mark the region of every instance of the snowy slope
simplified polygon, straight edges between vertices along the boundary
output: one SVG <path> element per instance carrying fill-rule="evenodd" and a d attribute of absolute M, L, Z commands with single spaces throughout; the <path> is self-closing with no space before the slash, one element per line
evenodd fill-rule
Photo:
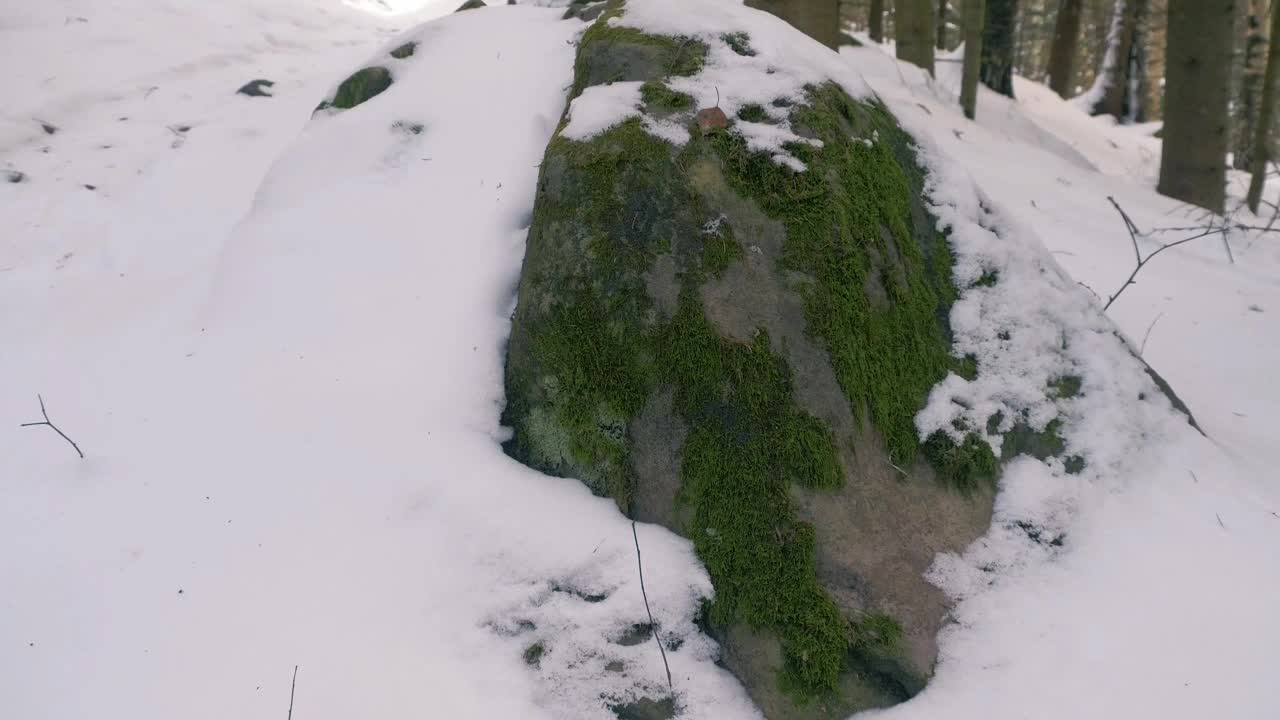
<path fill-rule="evenodd" d="M 1168 251 L 1151 262 L 1108 314 L 1189 405 L 1208 437 L 1184 428 L 1167 437 L 1150 436 L 1133 452 L 1128 471 L 1071 487 L 1045 487 L 1029 461 L 1011 466 L 1002 481 L 995 528 L 957 563 L 942 568 L 977 568 L 1006 556 L 1000 521 L 1052 500 L 1069 520 L 1063 549 L 1051 560 L 996 575 L 989 587 L 961 573 L 943 584 L 962 600 L 954 612 L 959 622 L 946 637 L 938 676 L 915 701 L 882 714 L 887 718 L 980 717 L 1274 717 L 1280 694 L 1272 679 L 1280 661 L 1280 621 L 1273 608 L 1280 591 L 1280 478 L 1273 469 L 1280 463 L 1280 386 L 1273 378 L 1280 356 L 1280 241 L 1236 233 L 1231 237 L 1234 265 L 1216 237 Z M 953 183 L 967 176 L 1011 236 L 1044 243 L 1060 266 L 1105 297 L 1114 293 L 1133 267 L 1133 251 L 1119 216 L 1106 199 L 1111 194 L 1142 228 L 1198 224 L 1198 213 L 1153 191 L 1160 144 L 1143 132 L 1086 116 L 1039 85 L 1019 81 L 1017 102 L 981 90 L 976 123 L 966 122 L 957 110 L 957 79 L 945 63 L 936 83 L 873 47 L 841 50 L 920 141 L 931 163 L 947 168 Z"/>
<path fill-rule="evenodd" d="M 1 95 L 19 100 L 0 108 L 0 170 L 25 173 L 0 190 L 0 562 L 0 718 L 278 718 L 288 707 L 292 669 L 299 665 L 295 717 L 609 717 L 608 703 L 661 692 L 667 683 L 652 643 L 614 643 L 644 616 L 629 524 L 575 482 L 542 477 L 500 454 L 501 358 L 540 156 L 562 110 L 578 25 L 547 9 L 490 7 L 404 30 L 461 2 L 404 0 L 226 0 L 216 3 L 69 0 L 0 8 Z M 1063 524 L 1064 547 L 1044 556 L 1017 557 L 1007 523 L 961 558 L 941 558 L 937 579 L 960 600 L 936 679 L 918 699 L 882 714 L 891 718 L 1274 717 L 1280 661 L 1278 477 L 1280 245 L 1273 239 L 1235 238 L 1233 266 L 1215 240 L 1158 257 L 1108 313 L 1136 347 L 1156 316 L 1144 353 L 1194 411 L 1209 439 L 1161 420 L 1119 473 L 1061 485 L 1032 462 L 1013 466 L 1001 488 L 1002 519 L 1039 511 Z M 977 125 L 960 118 L 947 76 L 933 84 L 874 49 L 847 50 L 814 66 L 877 92 L 920 139 L 929 161 L 959 194 L 979 192 L 1022 251 L 1046 247 L 1060 267 L 1106 296 L 1127 276 L 1132 249 L 1105 196 L 1112 194 L 1143 227 L 1186 223 L 1184 208 L 1152 192 L 1158 140 L 1084 116 L 1043 89 L 1022 82 L 1016 104 L 983 92 Z M 735 681 L 712 664 L 714 649 L 690 622 L 709 584 L 686 542 L 658 528 L 639 526 L 649 601 L 667 639 L 684 641 L 668 655 L 686 717 L 756 717 Z M 422 41 L 391 90 L 350 112 L 311 118 L 311 110 L 348 72 L 409 38 Z M 84 461 L 49 428 L 17 428 L 40 417 L 35 393 L 44 395 L 52 419 L 86 450 Z M 258 77 L 276 80 L 273 98 L 236 96 L 235 88 Z M 535 669 L 521 658 L 535 644 L 546 650 Z M 996 574 L 980 567 L 1015 557 Z"/>
<path fill-rule="evenodd" d="M 137 180 L 87 192 L 71 182 L 96 168 L 90 150 L 71 146 L 79 127 L 56 135 L 61 177 L 34 168 L 27 182 L 0 186 L 5 225 L 23 229 L 5 240 L 0 287 L 3 320 L 0 521 L 5 540 L 0 643 L 0 717 L 275 717 L 287 711 L 293 667 L 299 665 L 296 717 L 601 717 L 608 704 L 667 689 L 656 647 L 614 643 L 645 616 L 630 527 L 609 501 L 593 498 L 578 482 L 543 477 L 510 461 L 500 451 L 501 361 L 539 159 L 563 106 L 579 22 L 561 22 L 557 10 L 497 8 L 464 13 L 377 45 L 368 25 L 360 54 L 334 62 L 323 47 L 311 51 L 346 68 L 265 99 L 233 96 L 244 68 L 208 78 L 210 108 L 181 145 L 134 150 Z M 692 628 L 698 601 L 711 590 L 687 543 L 662 529 L 640 527 L 649 599 L 662 632 L 689 717 L 752 716 L 736 682 L 711 663 L 714 648 Z M 397 66 L 398 85 L 357 110 L 309 119 L 310 110 L 350 68 L 412 37 L 419 52 Z M 54 420 L 86 450 L 84 461 L 48 428 L 17 428 L 37 412 L 36 392 L 43 393 Z M 535 643 L 546 650 L 535 673 L 521 657 Z M 160 97 L 119 102 L 127 115 Z"/>

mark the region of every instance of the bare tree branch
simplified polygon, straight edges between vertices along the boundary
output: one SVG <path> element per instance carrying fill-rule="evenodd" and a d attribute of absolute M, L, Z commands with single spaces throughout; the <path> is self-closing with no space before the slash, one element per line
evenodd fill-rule
<path fill-rule="evenodd" d="M 1141 234 L 1132 220 L 1112 196 L 1108 196 L 1108 200 L 1121 216 L 1125 224 L 1130 237 L 1138 264 L 1141 265 L 1143 261 L 1140 252 L 1137 236 Z"/>
<path fill-rule="evenodd" d="M 42 396 L 38 394 L 38 400 L 44 421 L 24 423 L 19 427 L 26 427 L 47 426 L 52 429 L 73 447 L 82 460 L 85 456 L 84 454 L 76 443 L 55 425 L 51 422 L 43 402 Z"/>
<path fill-rule="evenodd" d="M 640 550 L 636 528 L 636 522 L 632 520 L 633 539 L 635 543 L 641 591 L 649 621 L 652 634 L 660 650 L 669 685 L 669 689 L 673 689 L 673 684 L 669 665 L 665 654 L 665 650 L 659 637 L 657 630 L 657 625 L 654 621 L 648 602 L 644 584 Z"/>
<path fill-rule="evenodd" d="M 1208 225 L 1160 227 L 1143 233 L 1113 197 L 1108 195 L 1107 199 L 1121 216 L 1131 241 L 1135 253 L 1136 265 L 1119 289 L 1107 299 L 1103 308 L 1104 312 L 1116 301 L 1125 289 L 1134 284 L 1137 273 L 1157 255 L 1166 250 L 1199 239 L 1213 235 L 1221 235 L 1223 240 L 1229 261 L 1234 264 L 1234 257 L 1228 241 L 1228 234 L 1234 230 L 1255 231 L 1262 233 L 1280 232 L 1280 228 L 1273 228 L 1271 223 L 1265 227 L 1235 223 L 1229 218 L 1223 218 L 1221 227 L 1215 224 L 1216 218 L 1210 217 Z M 1151 235 L 1166 232 L 1194 232 L 1193 235 L 1162 245 L 1143 257 L 1140 248 L 1139 239 L 1150 239 Z"/>
<path fill-rule="evenodd" d="M 1165 314 L 1161 311 L 1153 320 L 1149 326 L 1144 336 L 1138 353 L 1139 357 L 1143 357 L 1145 351 L 1145 347 L 1153 329 L 1157 322 Z"/>
<path fill-rule="evenodd" d="M 291 720 L 294 701 L 294 697 L 296 686 L 296 681 L 298 666 L 295 665 L 291 687 L 290 699 L 287 720 Z"/>

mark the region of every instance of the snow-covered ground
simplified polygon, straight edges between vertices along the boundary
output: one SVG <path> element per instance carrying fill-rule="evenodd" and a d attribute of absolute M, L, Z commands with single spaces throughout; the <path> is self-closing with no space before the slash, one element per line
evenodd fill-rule
<path fill-rule="evenodd" d="M 1280 707 L 1275 671 L 1280 665 L 1280 564 L 1275 559 L 1280 546 L 1280 386 L 1274 373 L 1280 362 L 1280 236 L 1231 235 L 1232 264 L 1216 236 L 1170 250 L 1150 262 L 1107 314 L 1190 407 L 1207 438 L 1183 426 L 1164 435 L 1141 435 L 1125 471 L 1071 487 L 1047 487 L 1034 462 L 1017 462 L 1005 471 L 997 511 L 997 526 L 958 562 L 940 562 L 942 584 L 960 598 L 935 681 L 915 701 L 883 713 L 884 718 L 973 717 L 1033 717 L 1272 718 Z M 1161 147 L 1148 128 L 1129 128 L 1085 115 L 1043 86 L 1016 78 L 1014 102 L 981 88 L 976 123 L 966 121 L 957 110 L 959 64 L 940 62 L 938 81 L 872 47 L 841 50 L 952 180 L 967 175 L 1005 229 L 1020 239 L 1038 239 L 1070 276 L 1105 297 L 1115 293 L 1134 266 L 1133 249 L 1120 217 L 1106 198 L 1112 195 L 1142 229 L 1201 224 L 1200 213 L 1154 192 Z M 998 562 L 1009 553 L 998 521 L 1050 501 L 1062 505 L 1068 520 L 1064 548 L 1050 561 L 1011 569 L 989 586 L 975 567 Z M 1248 179 L 1233 175 L 1231 185 L 1237 205 Z M 1236 221 L 1265 225 L 1244 213 Z M 1171 242 L 1195 231 L 1169 232 Z M 1159 245 L 1143 242 L 1144 255 Z"/>
<path fill-rule="evenodd" d="M 462 0 L 222 0 L 12 2 L 0 14 L 0 228 L 0 718 L 279 718 L 298 665 L 295 717 L 608 717 L 607 704 L 667 686 L 653 643 L 612 643 L 645 617 L 627 521 L 574 481 L 545 478 L 510 461 L 499 451 L 502 354 L 541 152 L 562 111 L 579 24 L 552 10 L 501 7 L 468 12 L 403 32 Z M 884 713 L 889 718 L 1273 717 L 1280 704 L 1280 562 L 1280 429 L 1280 241 L 1237 236 L 1232 265 L 1216 239 L 1162 253 L 1107 313 L 1188 403 L 1208 436 L 1154 422 L 1122 473 L 1094 475 L 1063 488 L 1029 462 L 1011 467 L 1001 491 L 1002 517 L 1046 509 L 1067 535 L 1058 553 L 985 573 L 972 568 L 1010 558 L 1002 523 L 962 558 L 941 559 L 937 579 L 960 600 L 935 681 L 916 700 Z M 1107 196 L 1112 194 L 1141 227 L 1194 224 L 1184 208 L 1152 191 L 1160 141 L 1086 116 L 1042 87 L 1020 81 L 1017 103 L 983 92 L 976 125 L 959 116 L 947 63 L 935 84 L 871 47 L 822 62 L 822 72 L 860 74 L 917 136 L 940 177 L 967 178 L 1021 247 L 1046 247 L 1063 270 L 1106 296 L 1128 275 L 1133 251 Z M 659 528 L 639 526 L 649 601 L 666 637 L 684 641 L 667 655 L 688 717 L 755 717 L 735 681 L 712 663 L 715 648 L 692 627 L 697 599 L 711 589 L 687 542 Z M 311 117 L 311 109 L 349 72 L 410 38 L 421 42 L 413 57 L 396 62 L 397 85 L 354 111 Z M 86 459 L 46 427 L 18 428 L 40 418 L 37 392 Z M 234 94 L 254 78 L 274 79 L 273 98 Z M 522 656 L 533 645 L 546 649 L 535 669 Z"/>
<path fill-rule="evenodd" d="M 209 63 L 193 79 L 179 69 L 138 78 L 121 69 L 119 90 L 86 80 L 100 95 L 128 95 L 75 110 L 56 93 L 9 117 L 4 159 L 27 180 L 0 186 L 5 233 L 0 251 L 0 418 L 0 528 L 0 718 L 274 718 L 287 711 L 293 667 L 299 665 L 295 717 L 590 717 L 646 688 L 667 689 L 656 647 L 612 642 L 646 619 L 630 526 L 609 501 L 593 498 L 579 482 L 540 476 L 508 459 L 499 448 L 502 356 L 541 154 L 563 108 L 579 22 L 560 22 L 558 10 L 504 8 L 470 11 L 394 38 L 352 12 L 244 2 L 222 8 L 237 19 L 226 35 L 253 44 L 267 22 L 288 53 L 263 50 L 230 64 Z M 684 643 L 667 654 L 692 716 L 751 715 L 738 685 L 712 662 L 714 648 L 691 623 L 709 583 L 687 542 L 659 528 L 639 527 L 649 598 L 666 641 Z M 311 117 L 311 109 L 354 67 L 412 38 L 420 41 L 416 54 L 395 64 L 398 84 L 356 111 Z M 201 28 L 198 17 L 134 5 L 135 42 Z M 17 427 L 40 417 L 36 393 L 42 393 L 53 421 L 85 449 L 84 461 L 50 429 Z M 235 95 L 253 77 L 285 79 L 291 66 L 299 73 L 267 99 Z M 81 59 L 95 54 L 94 13 L 86 2 L 85 37 L 70 46 Z M 535 644 L 545 649 L 535 674 L 522 657 Z M 322 10 L 332 14 L 327 31 L 308 29 Z M 63 128 L 48 138 L 28 114 Z M 53 48 L 25 63 L 62 58 Z M 43 32 L 35 19 L 21 32 Z M 60 16 L 47 35 L 64 32 Z"/>

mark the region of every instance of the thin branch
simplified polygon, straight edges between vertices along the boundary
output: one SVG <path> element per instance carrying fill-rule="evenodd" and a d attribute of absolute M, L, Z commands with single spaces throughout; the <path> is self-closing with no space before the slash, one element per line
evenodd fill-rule
<path fill-rule="evenodd" d="M 1266 231 L 1270 231 L 1280 217 L 1280 203 L 1274 205 L 1274 211 L 1266 227 Z"/>
<path fill-rule="evenodd" d="M 82 460 L 85 456 L 84 454 L 76 443 L 55 425 L 51 422 L 43 402 L 42 396 L 38 394 L 38 400 L 44 420 L 39 422 L 23 423 L 19 427 L 26 427 L 47 426 L 52 429 L 73 447 Z"/>
<path fill-rule="evenodd" d="M 296 681 L 298 666 L 295 665 L 291 687 L 290 699 L 287 720 L 291 720 L 294 701 L 294 697 L 296 686 Z"/>
<path fill-rule="evenodd" d="M 1146 332 L 1142 341 L 1139 352 L 1139 357 L 1143 357 L 1145 351 L 1145 347 L 1152 331 L 1158 320 L 1165 314 L 1161 312 L 1153 319 Z"/>
<path fill-rule="evenodd" d="M 669 665 L 665 654 L 665 650 L 658 635 L 656 624 L 651 613 L 644 584 L 643 573 L 640 550 L 636 528 L 636 522 L 632 520 L 633 539 L 635 543 L 641 591 L 653 636 L 660 650 L 669 685 L 669 689 L 673 689 L 673 684 Z"/>
<path fill-rule="evenodd" d="M 1113 197 L 1107 196 L 1108 200 L 1123 219 L 1135 253 L 1136 264 L 1133 270 L 1116 292 L 1108 298 L 1103 308 L 1104 312 L 1115 302 L 1127 287 L 1134 284 L 1137 273 L 1157 255 L 1166 250 L 1211 235 L 1222 235 L 1229 261 L 1234 264 L 1234 259 L 1227 237 L 1232 230 L 1255 230 L 1263 233 L 1276 231 L 1269 226 L 1260 227 L 1233 223 L 1224 217 L 1222 227 L 1215 226 L 1212 219 L 1208 225 L 1166 227 L 1154 229 L 1144 234 Z M 1199 230 L 1196 234 L 1173 242 L 1164 244 L 1143 257 L 1140 249 L 1139 238 L 1148 239 L 1150 235 L 1159 232 L 1188 231 Z"/>
<path fill-rule="evenodd" d="M 1112 196 L 1107 196 L 1108 200 L 1121 216 L 1125 224 L 1131 239 L 1136 259 L 1140 266 L 1143 261 L 1141 257 L 1137 236 L 1141 234 L 1132 220 L 1127 213 L 1123 210 Z"/>

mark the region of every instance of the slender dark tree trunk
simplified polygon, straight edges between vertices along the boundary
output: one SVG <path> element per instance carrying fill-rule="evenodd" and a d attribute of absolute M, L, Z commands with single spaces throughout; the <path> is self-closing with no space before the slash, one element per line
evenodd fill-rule
<path fill-rule="evenodd" d="M 1071 96 L 1074 83 L 1076 58 L 1079 42 L 1082 17 L 1082 0 L 1060 0 L 1054 30 L 1048 63 L 1048 82 L 1051 89 L 1064 99 Z"/>
<path fill-rule="evenodd" d="M 938 0 L 935 33 L 936 49 L 944 51 L 947 49 L 947 34 L 946 30 L 947 22 L 948 0 Z"/>
<path fill-rule="evenodd" d="M 1234 131 L 1236 140 L 1233 155 L 1233 166 L 1240 170 L 1251 170 L 1256 128 L 1255 122 L 1259 113 L 1258 97 L 1263 84 L 1264 66 L 1270 53 L 1266 52 L 1267 40 L 1263 27 L 1263 21 L 1268 9 L 1268 0 L 1249 0 L 1246 12 L 1246 36 L 1242 61 L 1242 68 Z"/>
<path fill-rule="evenodd" d="M 982 59 L 980 71 L 980 78 L 983 84 L 996 91 L 1009 97 L 1014 97 L 1012 76 L 1015 47 L 1015 29 L 1017 13 L 1017 0 L 986 0 L 982 44 Z"/>
<path fill-rule="evenodd" d="M 1222 214 L 1224 207 L 1226 159 L 1229 141 L 1228 101 L 1235 7 L 1234 0 L 1169 0 L 1163 139 L 1158 191 L 1167 196 Z"/>
<path fill-rule="evenodd" d="M 977 89 L 982 59 L 983 28 L 985 15 L 984 0 L 963 0 L 964 59 L 960 99 L 964 115 L 971 120 L 975 118 Z"/>
<path fill-rule="evenodd" d="M 1271 43 L 1268 49 L 1264 76 L 1262 81 L 1261 96 L 1252 151 L 1251 168 L 1252 176 L 1247 196 L 1247 203 L 1252 212 L 1257 213 L 1265 181 L 1268 162 L 1272 155 L 1272 144 L 1271 131 L 1274 123 L 1277 98 L 1277 85 L 1280 81 L 1280 54 L 1277 50 L 1280 38 L 1280 8 L 1272 6 L 1271 11 L 1271 22 L 1270 29 Z"/>
<path fill-rule="evenodd" d="M 883 25 L 884 7 L 884 0 L 870 0 L 870 6 L 868 24 L 868 30 L 870 38 L 877 43 L 882 43 L 884 40 Z"/>
<path fill-rule="evenodd" d="M 840 26 L 839 13 L 839 0 L 746 0 L 747 5 L 776 15 L 814 39 L 829 47 L 834 48 L 838 47 Z"/>
<path fill-rule="evenodd" d="M 1145 47 L 1142 41 L 1142 30 L 1147 8 L 1147 0 L 1118 0 L 1108 38 L 1108 45 L 1101 69 L 1096 79 L 1092 92 L 1096 100 L 1090 111 L 1094 115 L 1110 114 L 1121 122 L 1134 122 L 1146 119 L 1143 99 L 1145 87 Z M 1170 0 L 1170 12 L 1175 3 L 1183 0 Z M 1204 0 L 1208 2 L 1235 1 L 1231 0 Z"/>
<path fill-rule="evenodd" d="M 934 0 L 895 0 L 895 45 L 897 57 L 912 63 L 934 74 Z"/>

